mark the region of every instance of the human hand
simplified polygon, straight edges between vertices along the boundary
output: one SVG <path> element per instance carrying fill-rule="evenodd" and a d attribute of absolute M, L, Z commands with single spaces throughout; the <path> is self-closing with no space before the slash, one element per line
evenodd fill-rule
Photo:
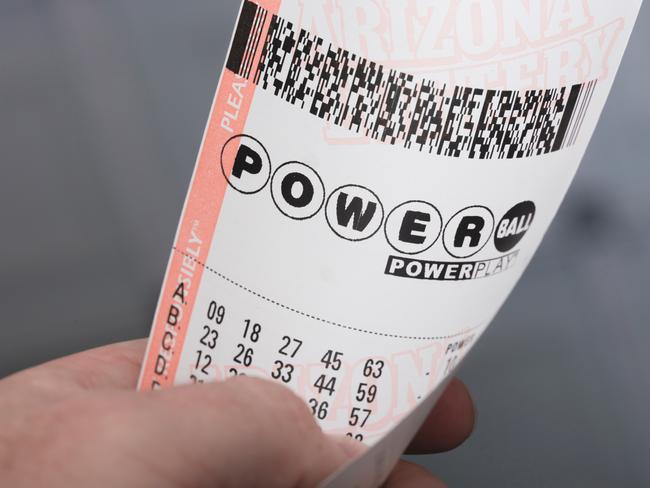
<path fill-rule="evenodd" d="M 0 380 L 0 485 L 15 487 L 151 487 L 312 487 L 363 449 L 357 441 L 325 435 L 317 425 L 305 403 L 286 388 L 268 381 L 242 377 L 223 382 L 181 387 L 160 391 L 139 393 L 134 390 L 145 346 L 145 341 L 133 341 L 91 350 L 44 364 Z M 474 410 L 470 395 L 461 381 L 453 380 L 409 448 L 410 453 L 437 452 L 453 448 L 465 440 L 473 428 Z M 445 486 L 422 468 L 410 463 L 400 462 L 386 483 L 390 487 Z"/>

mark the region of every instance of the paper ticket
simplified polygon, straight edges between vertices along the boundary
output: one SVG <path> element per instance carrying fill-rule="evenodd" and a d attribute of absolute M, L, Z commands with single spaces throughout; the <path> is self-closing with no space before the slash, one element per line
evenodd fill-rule
<path fill-rule="evenodd" d="M 375 486 L 383 481 L 435 402 L 449 376 L 480 337 L 524 271 L 549 226 L 574 175 L 603 109 L 642 0 L 260 0 L 243 2 L 205 133 L 164 279 L 139 385 L 144 390 L 223 379 L 236 375 L 255 375 L 285 384 L 305 400 L 325 432 L 350 436 L 371 446 L 366 455 L 325 482 L 330 486 Z"/>

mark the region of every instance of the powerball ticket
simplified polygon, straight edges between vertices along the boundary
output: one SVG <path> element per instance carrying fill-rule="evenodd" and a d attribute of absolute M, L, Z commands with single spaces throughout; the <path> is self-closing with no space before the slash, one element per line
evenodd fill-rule
<path fill-rule="evenodd" d="M 326 482 L 332 486 L 375 486 L 383 480 L 437 398 L 447 379 L 480 337 L 524 271 L 549 226 L 580 163 L 608 95 L 642 0 L 545 0 L 260 0 L 243 2 L 212 108 L 164 278 L 139 384 L 142 391 L 250 374 L 283 383 L 305 399 L 324 431 L 352 437 L 371 446 L 366 455 Z"/>

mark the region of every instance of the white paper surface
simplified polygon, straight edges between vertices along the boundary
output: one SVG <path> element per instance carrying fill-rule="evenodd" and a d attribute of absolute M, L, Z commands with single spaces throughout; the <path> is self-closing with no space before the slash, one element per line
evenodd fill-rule
<path fill-rule="evenodd" d="M 478 1 L 268 0 L 245 2 L 211 114 L 165 278 L 140 383 L 141 390 L 222 379 L 239 374 L 256 375 L 284 383 L 306 400 L 325 431 L 352 436 L 373 447 L 363 457 L 322 486 L 376 486 L 385 478 L 435 402 L 445 382 L 488 325 L 524 271 L 549 226 L 576 171 L 607 98 L 641 2 L 485 0 Z"/>

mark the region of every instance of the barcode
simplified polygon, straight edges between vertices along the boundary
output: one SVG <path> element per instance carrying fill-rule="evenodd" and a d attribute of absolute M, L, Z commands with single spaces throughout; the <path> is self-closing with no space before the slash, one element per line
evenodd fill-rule
<path fill-rule="evenodd" d="M 576 143 L 589 105 L 597 84 L 597 80 L 565 87 L 531 90 L 499 90 L 446 85 L 438 81 L 417 79 L 413 75 L 395 70 L 335 46 L 321 38 L 276 15 L 271 16 L 266 39 L 260 39 L 268 11 L 247 0 L 244 5 L 227 64 L 227 68 L 302 110 L 327 122 L 374 140 L 443 156 L 486 159 L 520 158 L 540 155 L 560 150 Z M 256 70 L 251 69 L 252 60 L 261 44 L 262 50 Z"/>

